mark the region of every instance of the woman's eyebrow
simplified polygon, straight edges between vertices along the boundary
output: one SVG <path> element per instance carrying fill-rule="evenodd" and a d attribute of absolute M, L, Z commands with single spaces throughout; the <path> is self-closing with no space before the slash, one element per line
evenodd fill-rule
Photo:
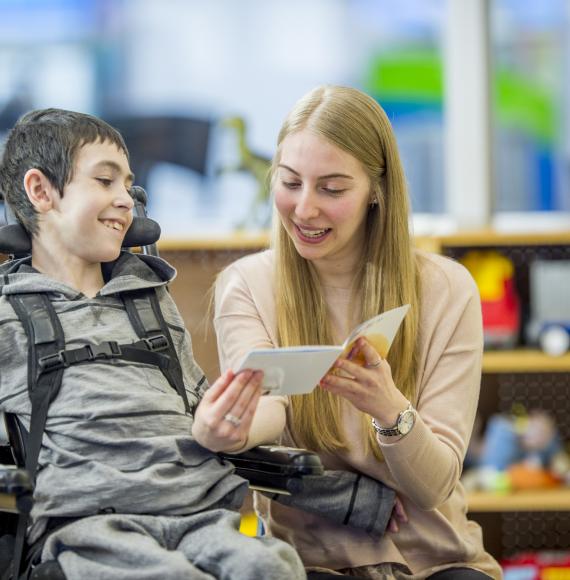
<path fill-rule="evenodd" d="M 317 177 L 320 180 L 325 179 L 340 178 L 349 179 L 353 180 L 354 179 L 351 175 L 339 173 L 332 173 Z M 300 177 L 299 173 L 290 167 L 284 164 L 278 164 L 278 167 L 283 168 L 291 172 Z"/>

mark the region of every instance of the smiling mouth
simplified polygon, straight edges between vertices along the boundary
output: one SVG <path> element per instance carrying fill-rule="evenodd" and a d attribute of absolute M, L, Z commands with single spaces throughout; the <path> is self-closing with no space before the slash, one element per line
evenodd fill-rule
<path fill-rule="evenodd" d="M 118 221 L 114 220 L 104 219 L 106 220 L 100 220 L 103 225 L 108 228 L 119 232 L 123 232 L 125 228 L 124 224 Z"/>
<path fill-rule="evenodd" d="M 309 229 L 303 228 L 296 224 L 294 224 L 296 230 L 302 238 L 313 241 L 317 241 L 325 237 L 331 230 L 331 228 L 313 229 Z"/>

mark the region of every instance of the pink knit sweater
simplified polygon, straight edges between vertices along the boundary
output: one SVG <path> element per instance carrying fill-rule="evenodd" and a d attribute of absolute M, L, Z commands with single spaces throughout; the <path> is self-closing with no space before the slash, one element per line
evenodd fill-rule
<path fill-rule="evenodd" d="M 465 566 L 480 570 L 495 578 L 501 578 L 500 566 L 484 549 L 480 527 L 467 519 L 465 493 L 459 479 L 477 408 L 481 377 L 482 341 L 481 308 L 476 286 L 468 273 L 461 265 L 440 256 L 421 252 L 422 304 L 420 327 L 419 380 L 417 400 L 412 401 L 419 415 L 413 430 L 406 436 L 393 442 L 386 438 L 378 439 L 385 461 L 378 461 L 357 442 L 363 440 L 356 409 L 346 404 L 344 422 L 348 442 L 355 442 L 349 452 L 320 455 L 326 468 L 358 471 L 382 481 L 396 490 L 410 519 L 396 534 L 388 532 L 379 540 L 361 531 L 333 524 L 322 518 L 257 497 L 257 506 L 271 534 L 285 539 L 296 547 L 306 565 L 337 569 L 391 562 L 405 564 L 416 578 L 423 578 L 444 567 Z M 244 257 L 231 265 L 219 276 L 216 288 L 215 324 L 222 370 L 235 367 L 249 349 L 277 346 L 273 277 L 274 256 L 272 250 Z M 285 429 L 287 398 L 266 396 L 261 399 L 247 447 L 282 437 Z M 325 295 L 336 339 L 341 343 L 356 321 L 348 321 L 349 290 L 326 287 Z M 285 431 L 283 443 L 296 444 Z"/>

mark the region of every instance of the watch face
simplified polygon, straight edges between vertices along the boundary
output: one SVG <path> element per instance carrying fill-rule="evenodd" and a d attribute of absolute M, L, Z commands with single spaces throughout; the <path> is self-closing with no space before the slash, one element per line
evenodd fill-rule
<path fill-rule="evenodd" d="M 415 422 L 415 414 L 413 410 L 405 410 L 401 415 L 398 422 L 398 429 L 401 434 L 404 435 L 410 432 Z"/>

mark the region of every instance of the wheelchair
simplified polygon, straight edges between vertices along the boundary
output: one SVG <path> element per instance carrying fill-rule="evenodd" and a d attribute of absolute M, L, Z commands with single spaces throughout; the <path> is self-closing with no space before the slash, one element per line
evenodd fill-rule
<path fill-rule="evenodd" d="M 24 531 L 28 516 L 33 506 L 34 474 L 25 470 L 27 433 L 14 415 L 0 413 L 0 512 L 3 512 L 0 521 L 0 579 L 5 580 L 16 580 L 25 578 L 51 580 L 66 580 L 58 562 L 38 563 L 41 551 L 37 546 L 24 546 L 22 562 L 17 570 L 11 563 L 18 535 L 15 529 L 22 526 Z M 237 474 L 248 480 L 251 489 L 287 495 L 301 492 L 304 476 L 322 475 L 324 469 L 317 455 L 306 450 L 266 445 L 239 455 L 219 454 L 222 458 L 233 463 Z M 152 255 L 158 255 L 156 243 L 160 235 L 160 226 L 146 215 L 146 194 L 141 187 L 132 187 L 132 193 L 135 201 L 133 223 L 126 235 L 124 244 L 125 248 L 140 248 L 142 252 Z M 9 207 L 5 205 L 7 224 L 0 228 L 0 252 L 13 258 L 27 255 L 32 250 L 28 235 L 12 214 Z"/>
<path fill-rule="evenodd" d="M 27 515 L 31 510 L 33 503 L 33 484 L 29 473 L 22 467 L 23 459 L 20 455 L 22 445 L 20 428 L 15 416 L 0 414 L 0 462 L 6 461 L 9 452 L 14 459 L 14 465 L 0 464 L 0 512 L 3 512 L 0 527 L 0 579 L 5 580 L 20 578 L 28 578 L 32 580 L 66 580 L 58 562 L 47 562 L 40 564 L 29 562 L 30 568 L 24 576 L 22 568 L 16 577 L 8 570 L 11 565 L 11 554 L 14 550 L 14 536 L 18 521 L 18 514 Z M 235 464 L 237 474 L 248 480 L 250 489 L 280 494 L 293 494 L 301 491 L 304 477 L 323 474 L 323 467 L 317 455 L 302 449 L 266 445 L 255 448 L 238 456 L 219 454 Z M 40 550 L 36 549 L 28 558 L 40 557 Z"/>

